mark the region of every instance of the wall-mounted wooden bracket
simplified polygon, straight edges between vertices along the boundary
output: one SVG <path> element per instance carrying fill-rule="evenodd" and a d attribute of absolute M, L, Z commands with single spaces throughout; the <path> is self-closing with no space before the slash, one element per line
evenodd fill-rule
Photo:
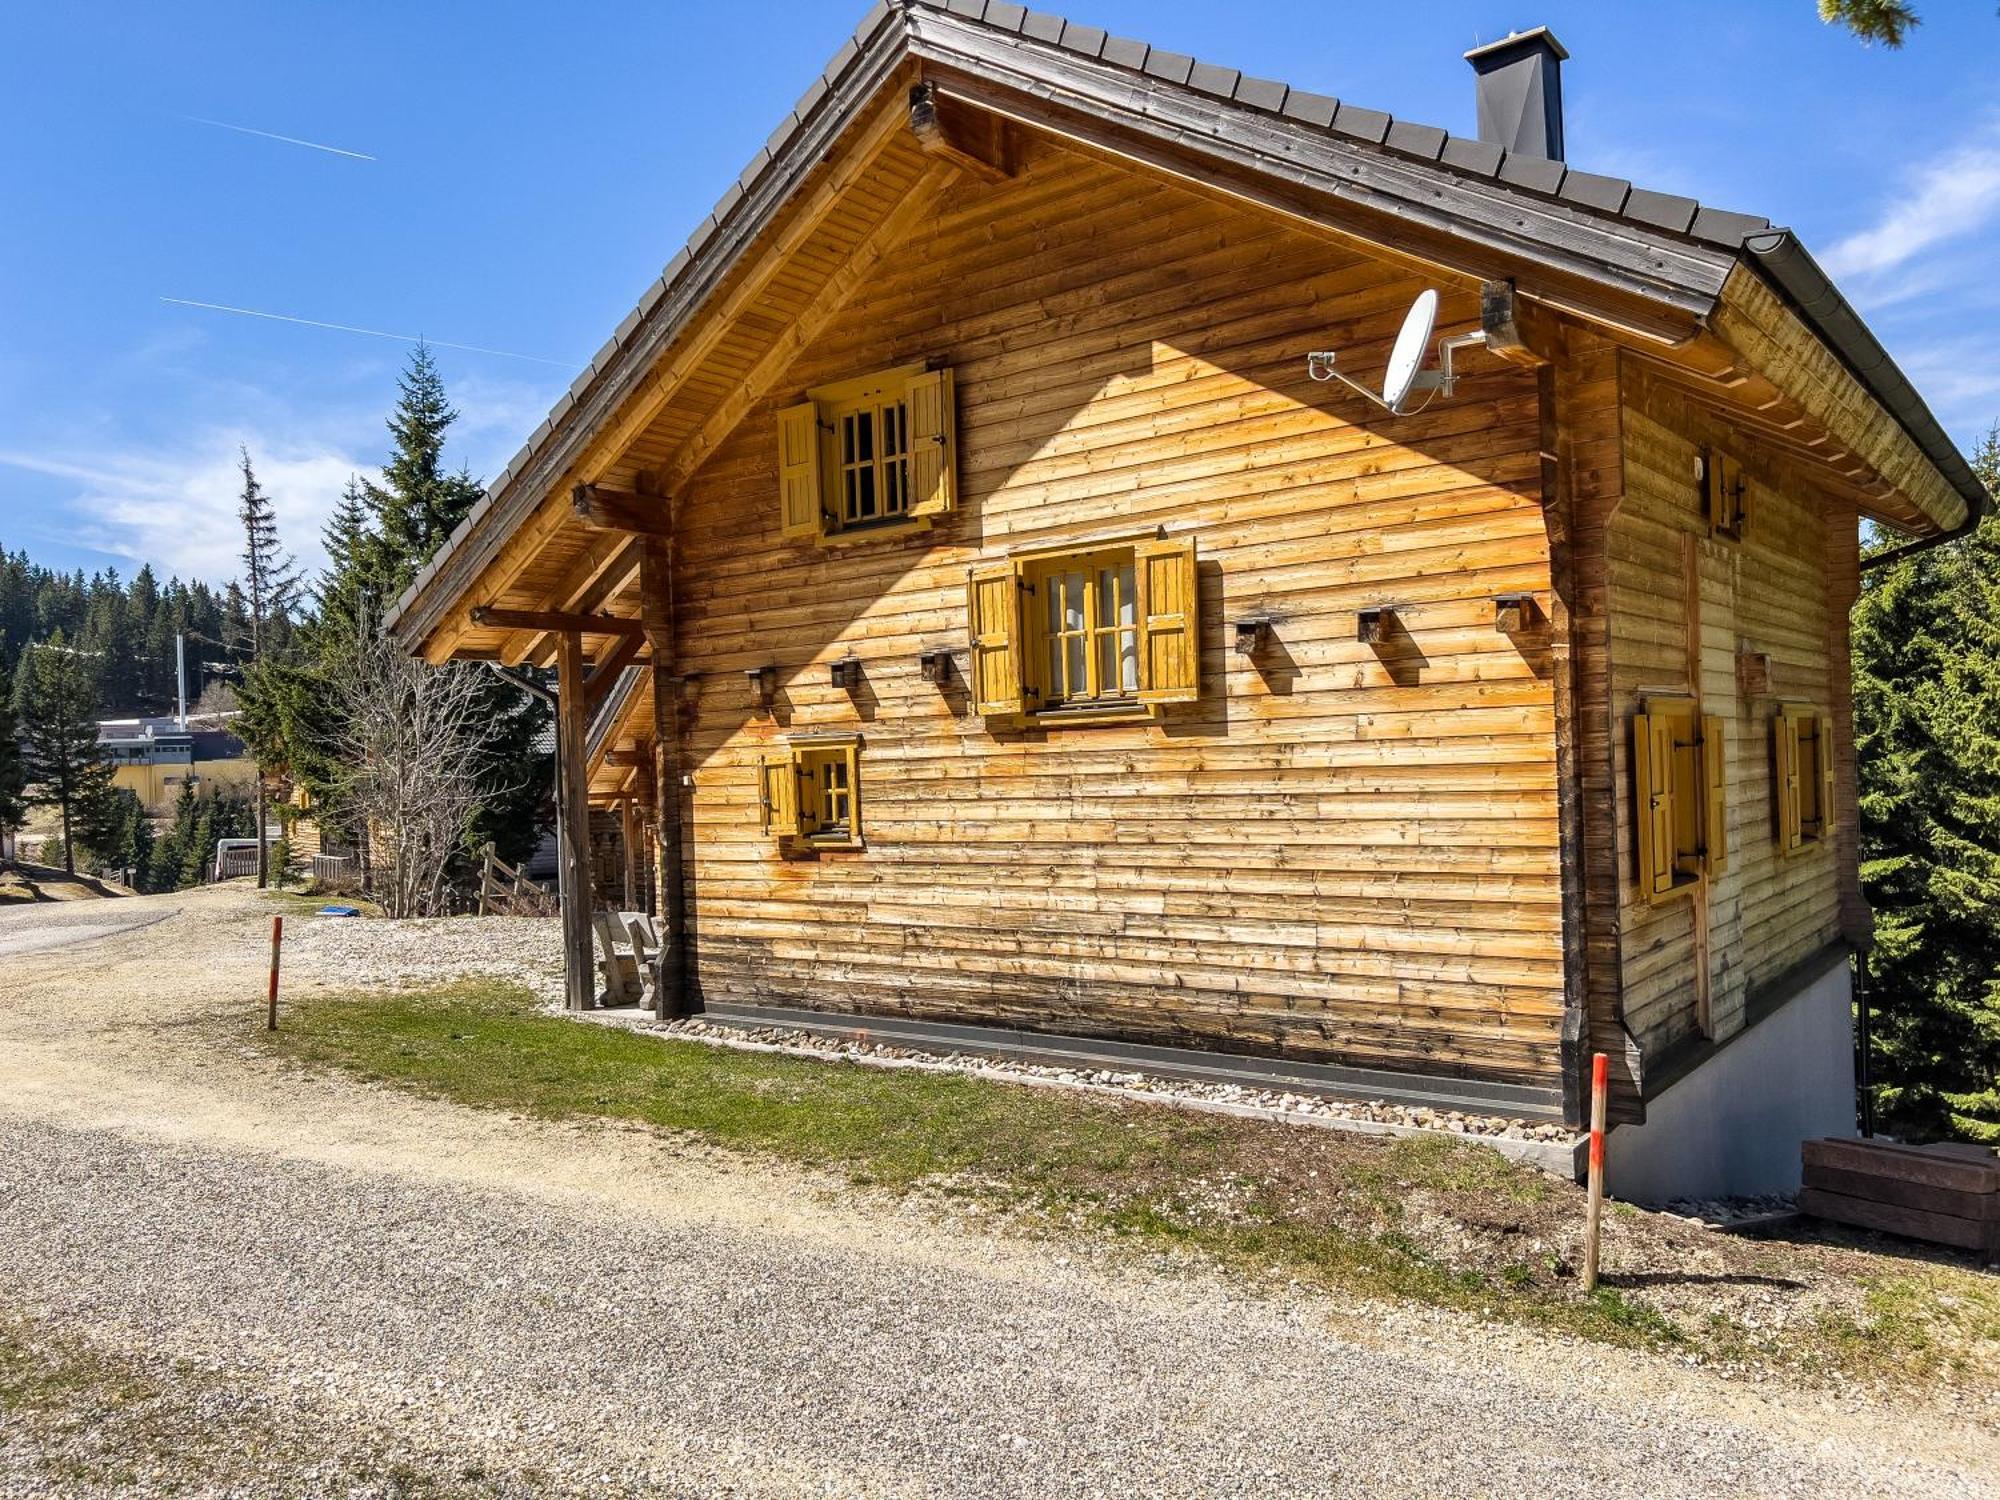
<path fill-rule="evenodd" d="M 947 649 L 941 648 L 919 653 L 920 678 L 927 683 L 942 685 L 950 681 L 953 669 L 952 653 Z"/>
<path fill-rule="evenodd" d="M 1394 611 L 1389 605 L 1360 609 L 1357 613 L 1356 641 L 1372 645 L 1380 644 L 1386 640 L 1394 620 Z"/>
<path fill-rule="evenodd" d="M 1509 635 L 1517 635 L 1535 630 L 1542 622 L 1541 610 L 1534 596 L 1527 594 L 1504 594 L 1494 598 L 1494 627 L 1497 632 Z"/>
<path fill-rule="evenodd" d="M 594 484 L 585 483 L 574 486 L 572 493 L 572 509 L 585 526 L 594 529 L 655 536 L 669 536 L 671 527 L 667 501 L 662 497 L 606 489 Z"/>
<path fill-rule="evenodd" d="M 476 606 L 468 611 L 468 618 L 472 624 L 483 628 L 623 637 L 641 635 L 644 629 L 640 620 L 606 615 L 508 609 L 491 606 Z"/>
<path fill-rule="evenodd" d="M 757 708 L 761 711 L 770 711 L 774 704 L 778 674 L 775 664 L 768 664 L 755 668 L 745 669 L 743 675 L 750 689 Z"/>
<path fill-rule="evenodd" d="M 1006 120 L 996 115 L 938 95 L 933 83 L 922 82 L 912 87 L 909 98 L 911 127 L 922 150 L 983 182 L 998 183 L 1015 175 Z"/>
<path fill-rule="evenodd" d="M 1243 657 L 1252 657 L 1267 646 L 1273 636 L 1273 623 L 1268 617 L 1251 617 L 1234 622 L 1233 653 Z"/>
<path fill-rule="evenodd" d="M 832 663 L 830 674 L 831 685 L 835 688 L 852 692 L 860 687 L 862 673 L 860 660 L 852 654 Z"/>

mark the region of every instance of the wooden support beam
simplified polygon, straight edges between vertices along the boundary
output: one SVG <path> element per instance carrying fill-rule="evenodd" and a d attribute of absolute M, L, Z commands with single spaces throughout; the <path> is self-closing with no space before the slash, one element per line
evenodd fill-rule
<path fill-rule="evenodd" d="M 627 636 L 618 642 L 609 655 L 592 666 L 585 680 L 585 689 L 587 700 L 586 714 L 594 715 L 608 693 L 616 684 L 626 667 L 632 665 L 645 646 L 643 634 Z"/>
<path fill-rule="evenodd" d="M 623 859 L 623 911 L 634 911 L 638 909 L 639 884 L 638 873 L 638 850 L 641 834 L 636 800 L 627 796 L 621 803 L 621 844 Z"/>
<path fill-rule="evenodd" d="M 668 536 L 671 530 L 669 501 L 610 489 L 593 483 L 580 483 L 572 489 L 572 509 L 584 525 L 593 529 L 654 536 Z"/>
<path fill-rule="evenodd" d="M 600 764 L 616 768 L 636 768 L 651 764 L 650 752 L 638 750 L 614 750 L 605 753 L 601 759 Z"/>
<path fill-rule="evenodd" d="M 1494 280 L 1483 283 L 1481 289 L 1481 322 L 1487 351 L 1510 362 L 1533 368 L 1549 363 L 1556 336 L 1553 321 L 1545 311 L 1520 299 L 1511 280 Z"/>
<path fill-rule="evenodd" d="M 520 629 L 564 634 L 572 637 L 584 634 L 625 637 L 642 635 L 643 627 L 639 620 L 599 614 L 582 614 L 554 611 L 535 611 L 479 606 L 468 611 L 469 620 L 475 625 L 487 628 Z"/>
<path fill-rule="evenodd" d="M 568 631 L 558 638 L 557 754 L 558 797 L 557 815 L 566 1007 L 574 1011 L 591 1009 L 595 992 L 591 922 L 592 896 L 588 857 L 589 839 L 589 801 L 583 656 L 579 635 Z"/>
<path fill-rule="evenodd" d="M 617 597 L 636 576 L 640 538 L 619 532 L 587 532 L 589 546 L 572 564 L 556 587 L 539 591 L 542 602 L 560 613 L 603 613 L 608 602 Z M 543 666 L 553 665 L 553 639 L 547 631 L 518 631 L 509 636 L 502 649 L 508 660 Z"/>
<path fill-rule="evenodd" d="M 679 712 L 680 695 L 674 673 L 675 650 L 672 552 L 666 539 L 647 538 L 641 558 L 641 614 L 651 655 L 653 714 L 653 780 L 656 810 L 656 911 L 661 941 L 655 987 L 656 1013 L 661 1019 L 692 1013 L 695 1003 L 695 964 L 688 921 L 683 819 L 688 796 L 684 785 Z"/>
<path fill-rule="evenodd" d="M 1004 181 L 1015 175 L 1007 124 L 1003 118 L 939 96 L 931 82 L 914 84 L 909 95 L 910 125 L 921 149 L 934 158 L 947 163 L 975 179 L 990 184 Z"/>

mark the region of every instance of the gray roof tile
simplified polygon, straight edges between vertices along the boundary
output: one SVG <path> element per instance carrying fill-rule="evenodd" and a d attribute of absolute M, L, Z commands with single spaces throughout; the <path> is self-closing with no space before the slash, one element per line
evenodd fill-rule
<path fill-rule="evenodd" d="M 1624 216 L 1674 232 L 1686 232 L 1699 205 L 1693 199 L 1634 188 L 1629 195 L 1622 211 Z"/>
<path fill-rule="evenodd" d="M 1032 39 L 1058 45 L 1062 43 L 1066 23 L 1063 18 L 1030 10 L 1021 28 L 1021 34 Z"/>
<path fill-rule="evenodd" d="M 1187 83 L 1195 61 L 1191 56 L 1151 48 L 1144 65 L 1144 71 L 1151 76 L 1163 78 L 1170 82 L 1183 84 Z"/>
<path fill-rule="evenodd" d="M 1137 69 L 1143 67 L 1149 47 L 1145 42 L 1110 35 L 1105 41 L 1100 53 L 1102 60 L 1119 66 Z"/>
<path fill-rule="evenodd" d="M 1466 171 L 1489 177 L 1497 172 L 1505 152 L 1499 145 L 1465 137 L 1449 136 L 1441 151 L 1440 159 L 1444 164 Z"/>
<path fill-rule="evenodd" d="M 1197 61 L 1193 65 L 1187 81 L 1192 86 L 1204 92 L 1226 99 L 1231 98 L 1240 75 L 1239 71 Z"/>
<path fill-rule="evenodd" d="M 1401 121 L 1392 121 L 1387 133 L 1384 144 L 1393 149 L 1428 160 L 1436 160 L 1449 136 L 1441 128 Z"/>
<path fill-rule="evenodd" d="M 1338 101 L 1329 97 L 1292 88 L 1288 93 L 1281 110 L 1286 117 L 1322 127 L 1330 127 L 1339 108 Z"/>
<path fill-rule="evenodd" d="M 1499 180 L 1537 192 L 1554 195 L 1560 187 L 1566 170 L 1565 163 L 1509 151 L 1502 161 L 1497 175 Z"/>
<path fill-rule="evenodd" d="M 1562 181 L 1560 195 L 1566 200 L 1609 213 L 1619 213 L 1630 190 L 1630 183 L 1625 180 L 1588 172 L 1569 170 Z"/>
<path fill-rule="evenodd" d="M 945 8 L 951 13 L 977 21 L 983 18 L 985 7 L 985 0 L 946 0 Z"/>
<path fill-rule="evenodd" d="M 1703 206 L 1697 213 L 1690 230 L 1695 237 L 1720 245 L 1732 247 L 1740 245 L 1746 237 L 1766 231 L 1771 227 L 1767 218 Z"/>
<path fill-rule="evenodd" d="M 1337 111 L 1333 122 L 1334 128 L 1344 134 L 1368 141 L 1379 143 L 1384 139 L 1392 122 L 1392 117 L 1387 113 L 1342 103 Z"/>
<path fill-rule="evenodd" d="M 1028 14 L 1025 7 L 1010 0 L 988 0 L 984 19 L 986 24 L 1010 32 L 1019 32 Z"/>
<path fill-rule="evenodd" d="M 1060 43 L 1065 49 L 1078 53 L 1088 58 L 1098 58 L 1109 36 L 1102 28 L 1067 23 Z"/>
<path fill-rule="evenodd" d="M 1280 82 L 1244 76 L 1239 78 L 1234 94 L 1236 101 L 1248 107 L 1273 112 L 1281 110 L 1288 92 L 1288 86 Z"/>

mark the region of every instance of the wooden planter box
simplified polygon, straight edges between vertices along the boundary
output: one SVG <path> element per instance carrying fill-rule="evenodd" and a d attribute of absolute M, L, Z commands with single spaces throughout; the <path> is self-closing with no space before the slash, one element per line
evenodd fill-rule
<path fill-rule="evenodd" d="M 1984 1147 L 1955 1144 L 1915 1147 L 1884 1142 L 1830 1138 L 1803 1143 L 1804 1178 L 1798 1205 L 1802 1211 L 1827 1220 L 1985 1253 L 1989 1260 L 2000 1258 L 2000 1160 Z"/>

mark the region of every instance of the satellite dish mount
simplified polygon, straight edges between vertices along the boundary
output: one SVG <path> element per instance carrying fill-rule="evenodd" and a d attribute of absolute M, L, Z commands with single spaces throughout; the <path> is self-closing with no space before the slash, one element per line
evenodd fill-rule
<path fill-rule="evenodd" d="M 1337 367 L 1336 351 L 1316 351 L 1308 354 L 1308 374 L 1314 381 L 1339 381 L 1377 405 L 1399 416 L 1423 409 L 1437 395 L 1452 396 L 1455 387 L 1454 356 L 1458 350 L 1487 346 L 1487 337 L 1483 330 L 1455 335 L 1437 341 L 1438 366 L 1424 368 L 1437 316 L 1439 296 L 1435 289 L 1424 289 L 1413 302 L 1393 344 L 1380 393 L 1343 374 Z"/>

